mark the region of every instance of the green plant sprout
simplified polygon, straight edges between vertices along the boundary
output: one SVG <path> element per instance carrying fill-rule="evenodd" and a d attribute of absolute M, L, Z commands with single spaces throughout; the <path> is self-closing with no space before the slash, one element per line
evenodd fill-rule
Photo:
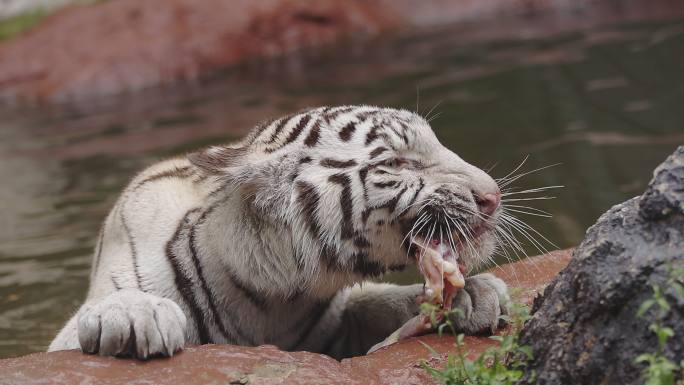
<path fill-rule="evenodd" d="M 511 325 L 504 334 L 490 337 L 492 339 L 498 342 L 498 346 L 490 347 L 473 361 L 467 360 L 467 353 L 464 343 L 464 334 L 457 334 L 450 317 L 463 315 L 459 308 L 446 311 L 433 304 L 424 304 L 420 307 L 424 314 L 428 314 L 433 325 L 441 335 L 445 329 L 449 329 L 456 337 L 456 356 L 449 354 L 443 370 L 429 366 L 426 361 L 421 364 L 426 371 L 441 384 L 450 385 L 511 385 L 516 384 L 522 379 L 527 362 L 532 359 L 532 349 L 528 346 L 521 346 L 518 342 L 519 333 L 523 325 L 530 317 L 528 307 L 521 304 L 510 304 L 509 316 L 500 316 Z M 428 345 L 422 343 L 434 356 L 438 356 L 437 352 Z"/>
<path fill-rule="evenodd" d="M 655 321 L 648 327 L 657 337 L 658 345 L 655 353 L 643 353 L 636 357 L 635 364 L 647 364 L 641 373 L 646 385 L 684 385 L 684 360 L 677 364 L 666 357 L 664 353 L 668 340 L 675 336 L 673 329 L 663 324 L 663 320 L 671 310 L 671 306 L 666 297 L 663 287 L 658 285 L 652 285 L 653 296 L 641 304 L 637 312 L 637 317 L 643 317 L 649 310 L 655 306 Z M 680 282 L 684 274 L 684 268 L 674 268 L 668 266 L 669 277 L 665 284 L 665 288 L 672 288 L 676 295 L 684 300 L 684 285 Z"/>
<path fill-rule="evenodd" d="M 0 41 L 10 39 L 18 36 L 30 30 L 39 24 L 48 16 L 53 13 L 53 11 L 39 7 L 14 16 L 12 16 L 0 21 Z M 102 3 L 107 0 L 79 0 L 77 1 L 72 1 L 73 5 L 82 5 Z"/>
<path fill-rule="evenodd" d="M 0 41 L 14 37 L 32 28 L 38 24 L 49 14 L 43 10 L 39 9 L 37 10 L 31 11 L 15 16 L 0 21 Z"/>

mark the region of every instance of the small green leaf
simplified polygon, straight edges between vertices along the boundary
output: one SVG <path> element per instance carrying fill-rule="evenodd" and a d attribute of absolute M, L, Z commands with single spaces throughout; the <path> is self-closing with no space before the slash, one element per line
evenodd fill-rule
<path fill-rule="evenodd" d="M 661 309 L 662 310 L 665 312 L 669 312 L 671 308 L 670 304 L 667 301 L 664 297 L 661 297 L 656 299 L 656 302 Z"/>
<path fill-rule="evenodd" d="M 458 334 L 457 337 L 457 344 L 459 345 L 463 345 L 464 338 L 464 334 Z"/>
<path fill-rule="evenodd" d="M 532 346 L 519 346 L 517 350 L 524 354 L 526 354 L 525 355 L 529 361 L 530 360 L 533 358 L 533 351 L 531 347 Z"/>
<path fill-rule="evenodd" d="M 639 307 L 637 314 L 638 317 L 642 317 L 655 303 L 655 299 L 651 299 L 644 301 Z"/>
<path fill-rule="evenodd" d="M 635 363 L 650 362 L 652 358 L 652 354 L 648 353 L 645 353 L 638 355 L 634 360 Z"/>
<path fill-rule="evenodd" d="M 672 286 L 675 290 L 680 298 L 684 299 L 684 285 L 681 284 L 677 282 L 673 282 Z"/>

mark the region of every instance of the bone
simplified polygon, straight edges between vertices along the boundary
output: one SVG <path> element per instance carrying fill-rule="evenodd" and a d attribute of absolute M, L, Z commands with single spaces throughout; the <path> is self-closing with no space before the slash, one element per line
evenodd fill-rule
<path fill-rule="evenodd" d="M 393 344 L 397 342 L 411 337 L 418 336 L 428 333 L 432 328 L 429 317 L 423 314 L 420 314 L 410 319 L 383 341 L 373 346 L 367 353 L 368 354 L 372 353 L 380 349 Z"/>
<path fill-rule="evenodd" d="M 442 266 L 435 262 L 438 257 L 441 261 L 441 257 L 434 249 L 425 248 L 420 251 L 418 262 L 419 269 L 426 280 L 426 288 L 425 293 L 429 302 L 438 303 L 443 303 L 443 298 L 442 294 L 444 289 L 443 272 L 440 268 Z"/>
<path fill-rule="evenodd" d="M 463 275 L 459 268 L 454 251 L 443 244 L 438 244 L 431 248 L 430 243 L 418 240 L 413 242 L 420 247 L 418 258 L 418 265 L 421 272 L 426 280 L 425 299 L 429 302 L 442 305 L 445 308 L 450 308 L 452 301 L 458 290 L 465 286 L 465 280 Z"/>

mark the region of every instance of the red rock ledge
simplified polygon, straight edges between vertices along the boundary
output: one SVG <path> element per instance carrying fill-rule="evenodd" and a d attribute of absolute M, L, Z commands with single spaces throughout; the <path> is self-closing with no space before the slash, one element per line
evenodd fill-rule
<path fill-rule="evenodd" d="M 172 358 L 142 361 L 85 355 L 76 351 L 31 354 L 23 357 L 0 360 L 0 384 L 122 384 L 126 383 L 145 384 L 398 384 L 433 384 L 432 380 L 419 365 L 424 360 L 429 360 L 430 364 L 439 365 L 454 348 L 452 336 L 440 337 L 433 334 L 403 341 L 369 355 L 338 361 L 323 355 L 305 352 L 284 352 L 272 346 L 244 347 L 229 345 L 208 345 L 189 347 Z M 518 295 L 517 301 L 528 302 L 549 283 L 556 274 L 568 264 L 572 254 L 572 249 L 553 252 L 496 268 L 492 272 L 506 281 Z M 467 337 L 465 341 L 470 355 L 477 355 L 492 344 L 491 339 L 479 337 Z M 428 344 L 443 356 L 437 358 L 433 357 L 420 342 Z"/>

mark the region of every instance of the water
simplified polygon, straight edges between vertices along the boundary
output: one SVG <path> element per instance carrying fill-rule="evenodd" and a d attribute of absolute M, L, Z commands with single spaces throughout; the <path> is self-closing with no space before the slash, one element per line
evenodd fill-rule
<path fill-rule="evenodd" d="M 85 296 L 91 253 L 99 226 L 119 191 L 135 172 L 159 159 L 213 143 L 237 139 L 259 120 L 305 107 L 328 104 L 364 103 L 411 108 L 440 114 L 431 122 L 442 142 L 475 165 L 494 168 L 491 174 L 501 177 L 529 155 L 525 170 L 560 163 L 518 181 L 521 187 L 564 185 L 564 189 L 552 193 L 557 199 L 529 202 L 554 214 L 552 219 L 529 217 L 525 219 L 559 247 L 578 245 L 587 227 L 607 208 L 642 192 L 655 166 L 684 141 L 684 19 L 646 23 L 608 24 L 577 32 L 566 32 L 546 37 L 467 38 L 469 32 L 487 30 L 488 25 L 459 26 L 400 37 L 367 41 L 335 47 L 327 51 L 280 60 L 256 61 L 193 86 L 157 90 L 86 105 L 0 111 L 0 226 L 0 358 L 43 350 Z M 403 282 L 420 280 L 414 273 L 391 278 Z M 530 245 L 526 245 L 530 254 L 539 253 Z"/>

